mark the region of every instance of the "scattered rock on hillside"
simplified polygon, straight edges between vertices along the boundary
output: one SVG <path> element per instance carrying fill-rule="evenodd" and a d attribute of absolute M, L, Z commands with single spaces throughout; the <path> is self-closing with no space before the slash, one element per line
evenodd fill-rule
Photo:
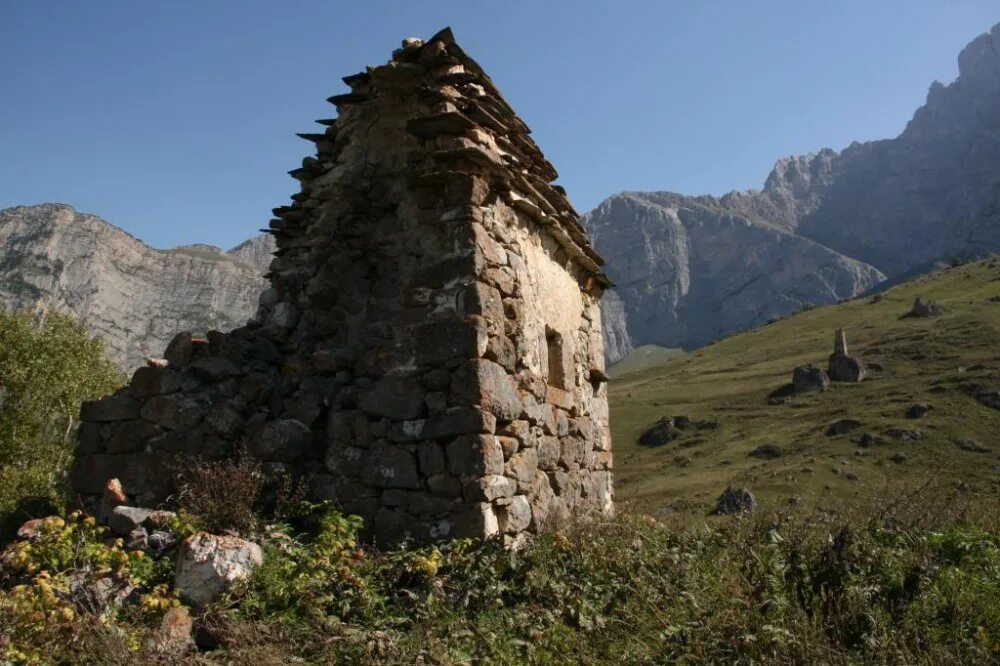
<path fill-rule="evenodd" d="M 121 536 L 130 535 L 133 531 L 147 523 L 151 526 L 161 526 L 166 524 L 176 516 L 173 512 L 165 511 L 159 511 L 123 505 L 119 505 L 113 510 L 108 520 L 108 525 L 112 531 Z"/>
<path fill-rule="evenodd" d="M 886 435 L 891 438 L 900 441 L 917 441 L 922 440 L 924 436 L 922 431 L 914 429 L 913 430 L 898 428 L 891 428 L 886 431 Z"/>
<path fill-rule="evenodd" d="M 828 387 L 830 383 L 830 379 L 826 372 L 811 364 L 796 367 L 793 372 L 793 385 L 795 393 L 804 393 L 814 391 L 825 391 Z"/>
<path fill-rule="evenodd" d="M 160 655 L 174 659 L 182 657 L 194 649 L 195 645 L 192 635 L 193 622 L 188 609 L 182 606 L 169 608 L 161 620 L 159 627 L 154 631 L 149 641 L 149 647 Z"/>
<path fill-rule="evenodd" d="M 147 530 L 143 527 L 139 527 L 130 532 L 125 540 L 125 549 L 128 551 L 136 551 L 141 550 L 145 551 L 149 546 L 149 535 Z"/>
<path fill-rule="evenodd" d="M 679 467 L 688 467 L 693 464 L 693 460 L 690 456 L 682 455 L 674 457 L 674 464 Z"/>
<path fill-rule="evenodd" d="M 726 488 L 717 500 L 713 513 L 719 515 L 732 515 L 752 512 L 755 508 L 757 503 L 754 495 L 750 490 L 741 488 L 734 488 L 730 486 Z"/>
<path fill-rule="evenodd" d="M 793 383 L 788 383 L 772 391 L 767 398 L 767 404 L 774 405 L 785 404 L 791 402 L 792 397 L 795 393 L 795 388 Z"/>
<path fill-rule="evenodd" d="M 860 436 L 857 442 L 861 447 L 868 447 L 883 443 L 883 439 L 879 436 L 871 433 L 865 433 Z"/>
<path fill-rule="evenodd" d="M 923 301 L 920 296 L 916 297 L 910 310 L 902 316 L 905 318 L 913 318 L 939 316 L 942 312 L 942 308 L 936 303 L 932 301 Z"/>
<path fill-rule="evenodd" d="M 840 382 L 851 383 L 861 382 L 868 377 L 868 370 L 864 362 L 857 358 L 844 355 L 833 354 L 829 360 L 827 373 L 831 380 Z"/>
<path fill-rule="evenodd" d="M 975 396 L 980 403 L 991 408 L 1000 410 L 1000 390 L 994 389 L 992 390 L 980 390 Z"/>
<path fill-rule="evenodd" d="M 665 445 L 680 437 L 681 433 L 679 429 L 675 426 L 672 417 L 662 417 L 659 421 L 640 436 L 639 443 L 644 446 L 651 447 L 657 447 Z"/>
<path fill-rule="evenodd" d="M 172 548 L 177 544 L 177 538 L 172 532 L 165 530 L 155 530 L 148 534 L 148 552 L 155 557 Z"/>
<path fill-rule="evenodd" d="M 837 436 L 846 434 L 855 430 L 863 426 L 863 424 L 860 420 L 851 418 L 842 418 L 830 424 L 826 431 L 826 436 Z"/>
<path fill-rule="evenodd" d="M 127 500 L 122 483 L 116 478 L 112 478 L 107 480 L 104 487 L 99 511 L 101 519 L 106 520 L 111 514 L 115 507 L 125 504 Z"/>
<path fill-rule="evenodd" d="M 963 450 L 978 453 L 986 453 L 991 451 L 991 449 L 987 448 L 977 441 L 972 439 L 964 438 L 956 441 L 957 446 Z"/>
<path fill-rule="evenodd" d="M 909 407 L 906 413 L 906 417 L 912 419 L 917 419 L 922 417 L 930 411 L 933 410 L 933 406 L 926 403 L 916 403 Z"/>
<path fill-rule="evenodd" d="M 759 445 L 748 454 L 752 457 L 763 459 L 773 459 L 781 457 L 784 453 L 782 448 L 776 445 L 770 444 Z"/>
<path fill-rule="evenodd" d="M 20 526 L 15 533 L 17 540 L 28 541 L 34 541 L 40 536 L 42 527 L 46 518 L 36 518 L 34 519 L 29 519 Z"/>
<path fill-rule="evenodd" d="M 234 583 L 250 576 L 253 570 L 263 562 L 263 550 L 255 543 L 234 536 L 220 536 L 199 532 L 185 540 L 181 545 L 177 561 L 174 585 L 183 599 L 195 606 L 202 607 L 215 600 Z"/>
<path fill-rule="evenodd" d="M 678 438 L 686 431 L 696 431 L 716 429 L 721 424 L 716 420 L 695 420 L 685 415 L 667 416 L 661 418 L 639 438 L 639 443 L 644 446 L 655 447 L 661 446 L 671 442 Z"/>
<path fill-rule="evenodd" d="M 897 464 L 901 464 L 907 461 L 908 457 L 906 453 L 902 452 L 897 452 L 890 457 L 891 461 Z"/>
<path fill-rule="evenodd" d="M 69 586 L 69 597 L 78 612 L 83 613 L 97 615 L 103 614 L 108 607 L 121 605 L 133 592 L 134 588 L 128 581 L 127 577 L 123 578 L 111 575 L 94 578 L 91 571 L 75 571 L 70 575 Z"/>

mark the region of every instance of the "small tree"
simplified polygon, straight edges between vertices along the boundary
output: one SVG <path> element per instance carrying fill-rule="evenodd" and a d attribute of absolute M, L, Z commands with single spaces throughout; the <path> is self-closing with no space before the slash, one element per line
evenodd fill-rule
<path fill-rule="evenodd" d="M 103 344 L 69 316 L 51 312 L 43 320 L 29 313 L 0 313 L 0 529 L 9 521 L 22 518 L 28 507 L 49 504 L 59 505 L 65 498 L 66 474 L 72 456 L 80 402 L 107 394 L 124 383 L 124 378 L 119 369 L 105 357 Z"/>

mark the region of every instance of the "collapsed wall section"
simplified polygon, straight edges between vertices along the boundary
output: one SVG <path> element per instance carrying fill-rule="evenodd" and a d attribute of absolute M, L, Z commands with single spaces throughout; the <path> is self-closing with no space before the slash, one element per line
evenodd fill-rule
<path fill-rule="evenodd" d="M 94 504 L 107 478 L 118 478 L 139 503 L 154 504 L 169 497 L 170 468 L 180 455 L 222 459 L 242 448 L 272 471 L 306 479 L 313 499 L 327 499 L 364 518 L 373 538 L 386 542 L 502 532 L 512 538 L 581 516 L 607 515 L 612 509 L 611 457 L 599 305 L 607 281 L 567 199 L 551 182 L 557 176 L 487 76 L 444 31 L 427 42 L 407 40 L 389 63 L 345 79 L 352 92 L 330 98 L 340 112 L 323 133 L 301 135 L 316 144 L 317 152 L 292 173 L 303 185 L 270 224 L 278 246 L 257 316 L 243 328 L 199 340 L 181 333 L 165 351 L 166 362 L 138 369 L 130 385 L 109 398 L 84 405 L 72 485 L 86 503 Z"/>

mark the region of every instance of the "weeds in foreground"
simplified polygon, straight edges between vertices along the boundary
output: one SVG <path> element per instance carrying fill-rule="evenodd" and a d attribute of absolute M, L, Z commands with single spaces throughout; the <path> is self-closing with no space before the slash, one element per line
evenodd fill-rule
<path fill-rule="evenodd" d="M 207 663 L 281 663 L 296 660 L 319 663 L 865 663 L 983 663 L 1000 661 L 1000 529 L 994 508 L 977 510 L 960 495 L 944 496 L 925 488 L 855 513 L 792 510 L 763 516 L 719 520 L 696 526 L 675 525 L 637 514 L 540 536 L 518 553 L 506 551 L 498 541 L 457 540 L 432 546 L 376 552 L 357 542 L 360 521 L 321 507 L 307 532 L 276 524 L 267 527 L 265 563 L 252 578 L 195 620 L 219 647 L 196 658 Z M 0 597 L 0 646 L 10 660 L 20 654 L 53 658 L 52 648 L 105 651 L 118 644 L 122 661 L 151 658 L 142 636 L 155 628 L 155 615 L 117 611 L 101 624 L 120 639 L 95 640 L 79 616 L 37 616 L 38 610 L 17 605 L 17 586 L 42 573 L 40 556 L 31 555 L 32 569 L 12 569 L 5 559 L 5 582 Z M 73 575 L 81 564 L 49 559 L 45 570 L 54 582 Z M 152 590 L 170 577 L 158 570 L 136 587 Z"/>

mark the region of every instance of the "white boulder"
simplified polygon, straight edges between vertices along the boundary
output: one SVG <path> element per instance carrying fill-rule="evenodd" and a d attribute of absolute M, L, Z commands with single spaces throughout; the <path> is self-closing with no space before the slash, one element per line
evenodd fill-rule
<path fill-rule="evenodd" d="M 217 599 L 237 581 L 248 578 L 252 571 L 263 562 L 263 552 L 259 545 L 237 537 L 213 535 L 205 532 L 199 532 L 184 540 L 179 549 L 174 585 L 183 599 L 194 606 L 202 607 Z"/>

